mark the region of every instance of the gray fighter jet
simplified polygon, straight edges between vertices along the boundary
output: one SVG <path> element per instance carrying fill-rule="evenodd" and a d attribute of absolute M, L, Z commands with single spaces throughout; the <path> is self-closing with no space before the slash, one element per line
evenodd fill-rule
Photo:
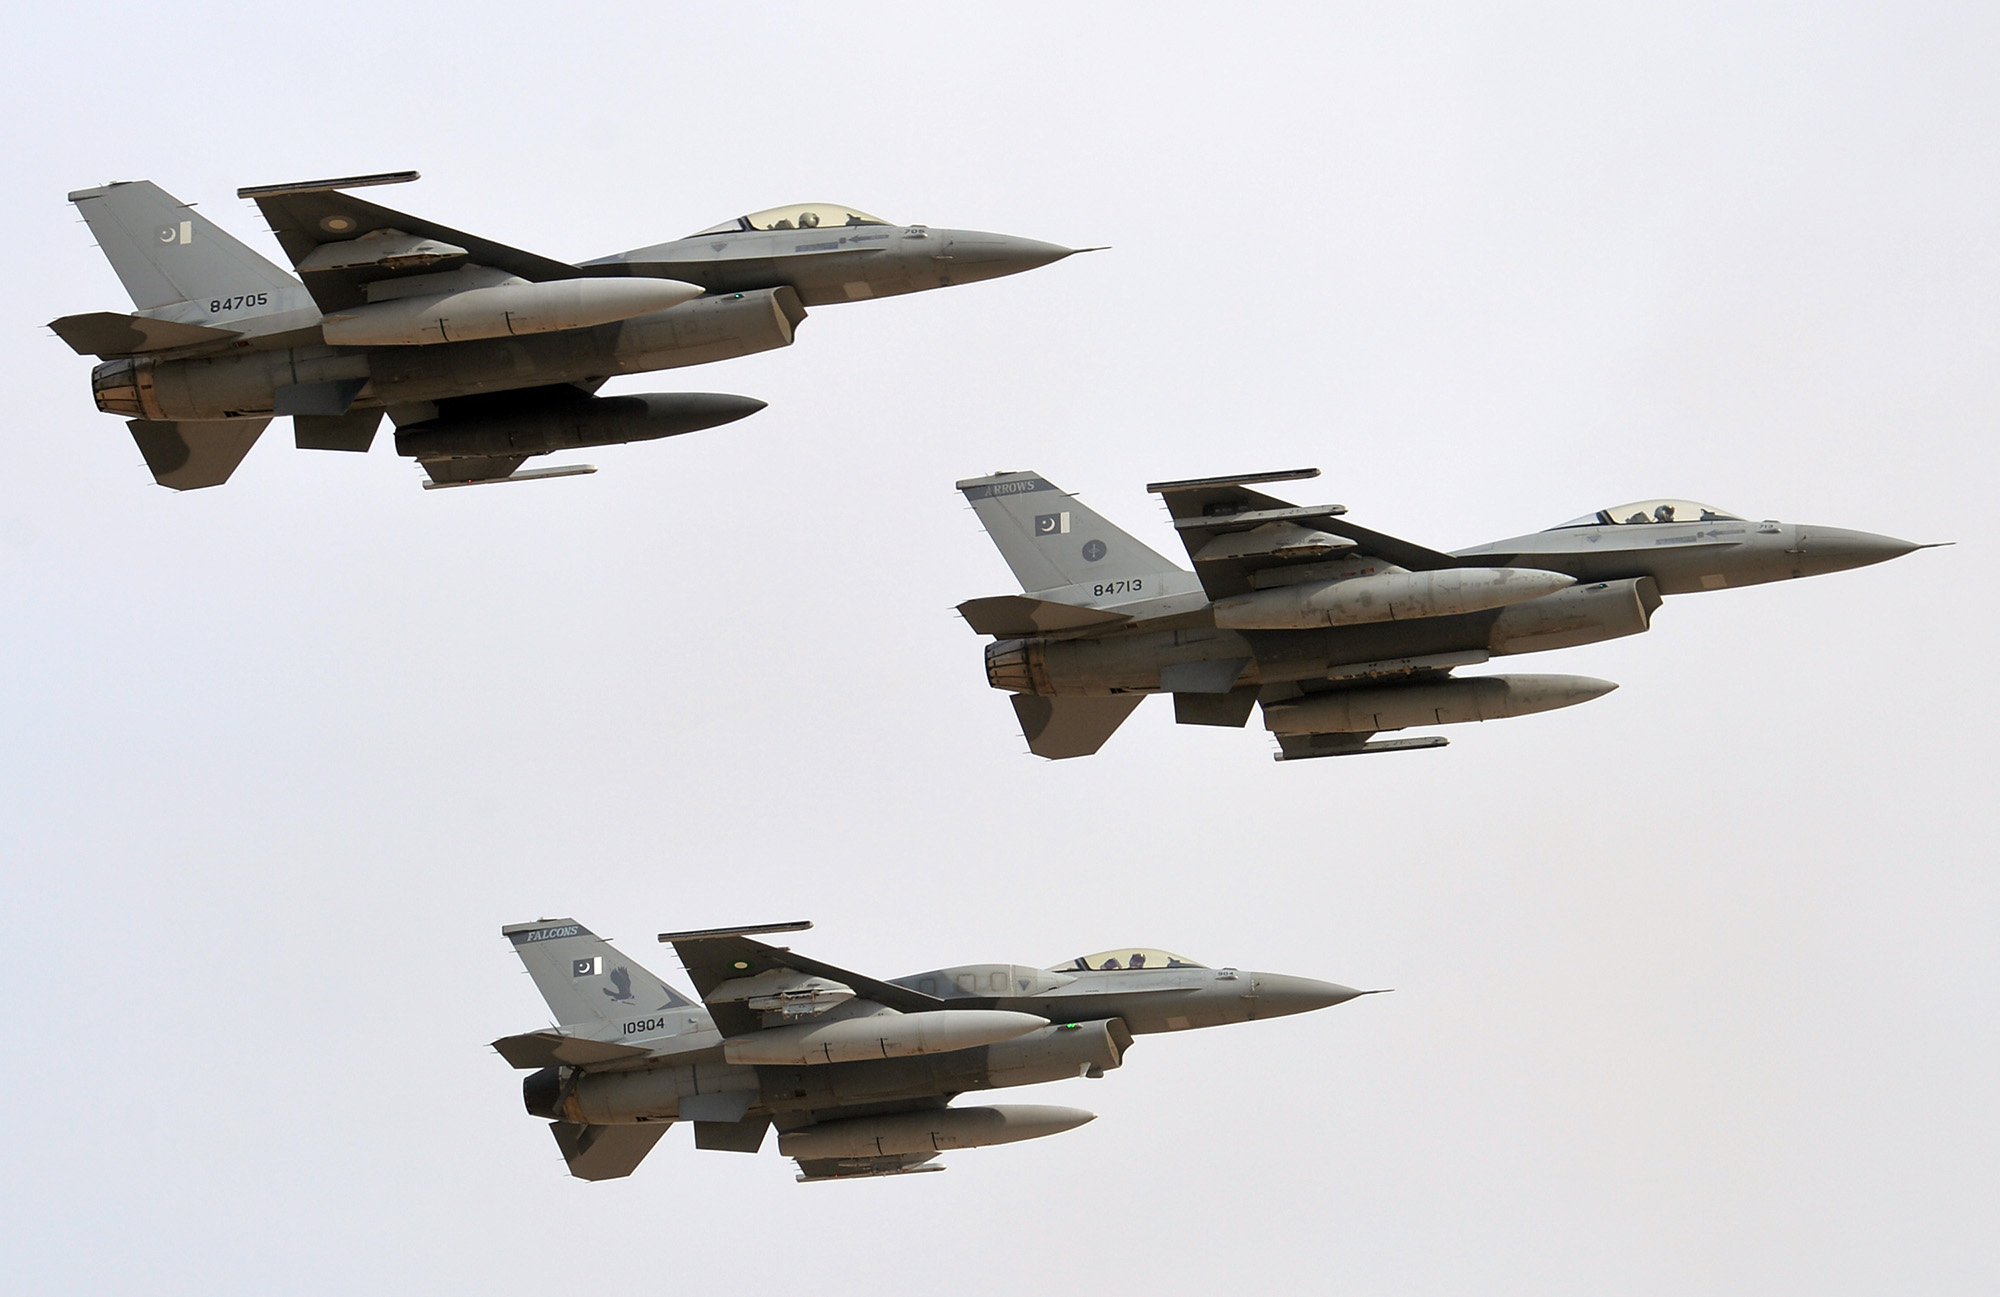
<path fill-rule="evenodd" d="M 91 374 L 98 409 L 124 416 L 156 480 L 178 490 L 224 483 L 273 417 L 290 416 L 299 448 L 366 452 L 386 412 L 397 427 L 396 450 L 421 462 L 433 488 L 592 472 L 588 464 L 518 473 L 527 458 L 556 451 L 677 435 L 743 418 L 764 406 L 750 397 L 695 393 L 593 396 L 610 377 L 721 360 L 790 345 L 807 308 L 997 278 L 1057 261 L 1075 250 L 1003 235 L 892 224 L 842 204 L 797 204 L 733 219 L 683 239 L 571 265 L 356 199 L 341 190 L 417 179 L 407 172 L 240 189 L 256 202 L 298 274 L 289 275 L 150 182 L 119 183 L 70 194 L 139 310 L 63 316 L 49 326 L 77 352 L 105 359 Z"/>
<path fill-rule="evenodd" d="M 1648 500 L 1594 513 L 1549 530 L 1446 554 L 1355 526 L 1340 505 L 1298 507 L 1251 489 L 1253 484 L 1317 477 L 1310 470 L 1155 483 L 1197 571 L 1181 569 L 1034 473 L 1006 473 L 957 483 L 1028 594 L 976 599 L 958 606 L 973 630 L 996 637 L 985 653 L 989 684 L 1009 692 L 1031 751 L 1052 760 L 1094 754 L 1148 694 L 1172 693 L 1179 723 L 1241 727 L 1258 704 L 1285 760 L 1443 746 L 1448 740 L 1432 736 L 1370 741 L 1376 732 L 1525 715 L 1586 702 L 1617 687 L 1608 681 L 1565 675 L 1452 675 L 1492 657 L 1582 645 L 1645 631 L 1663 596 L 1828 573 L 1884 561 L 1927 546 L 1862 532 L 1748 520 L 1689 500 Z"/>
<path fill-rule="evenodd" d="M 675 1120 L 692 1122 L 696 1148 L 756 1153 L 775 1124 L 780 1152 L 797 1160 L 802 1182 L 930 1171 L 941 1152 L 1053 1135 L 1094 1119 L 1086 1110 L 1049 1106 L 950 1106 L 966 1092 L 1101 1075 L 1120 1065 L 1135 1036 L 1288 1015 L 1336 1005 L 1370 992 L 1302 978 L 1206 967 L 1160 950 L 1125 946 L 1043 969 L 1004 964 L 970 965 L 881 982 L 753 939 L 753 935 L 802 930 L 808 922 L 662 934 L 675 948 L 703 1002 L 699 1006 L 571 919 L 545 919 L 503 927 L 559 1025 L 493 1042 L 513 1067 L 533 1070 L 523 1084 L 526 1110 L 547 1120 L 573 1176 L 595 1181 L 629 1175 Z"/>

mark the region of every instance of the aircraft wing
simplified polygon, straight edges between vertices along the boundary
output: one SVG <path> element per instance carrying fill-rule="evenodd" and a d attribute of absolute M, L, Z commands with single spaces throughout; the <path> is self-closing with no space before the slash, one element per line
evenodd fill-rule
<path fill-rule="evenodd" d="M 903 1012 L 922 1012 L 946 1007 L 937 998 L 796 954 L 788 949 L 754 940 L 745 933 L 796 930 L 810 925 L 801 923 L 750 928 L 660 934 L 660 940 L 673 945 L 722 1037 L 748 1035 L 763 1029 L 763 1014 L 749 1009 L 742 1000 L 711 999 L 718 986 L 766 973 L 787 971 L 824 978 L 851 988 L 856 997 Z"/>
<path fill-rule="evenodd" d="M 173 350 L 196 348 L 221 348 L 242 335 L 240 331 L 109 312 L 95 312 L 61 317 L 47 325 L 78 354 L 110 359 Z"/>
<path fill-rule="evenodd" d="M 629 1176 L 673 1123 L 663 1122 L 641 1125 L 581 1125 L 565 1121 L 551 1123 L 551 1132 L 572 1174 L 581 1180 L 598 1181 Z"/>
<path fill-rule="evenodd" d="M 1331 566 L 1372 558 L 1411 572 L 1467 566 L 1466 560 L 1344 522 L 1344 505 L 1297 506 L 1250 488 L 1250 484 L 1318 477 L 1317 468 L 1242 476 L 1153 483 L 1147 489 L 1163 497 L 1208 596 L 1217 600 L 1332 573 Z"/>
<path fill-rule="evenodd" d="M 361 185 L 392 183 L 418 178 L 412 172 L 240 189 L 239 196 L 254 200 L 321 311 L 327 314 L 365 303 L 368 282 L 407 275 L 448 272 L 468 265 L 490 267 L 535 283 L 580 276 L 577 267 L 355 198 L 341 190 Z"/>

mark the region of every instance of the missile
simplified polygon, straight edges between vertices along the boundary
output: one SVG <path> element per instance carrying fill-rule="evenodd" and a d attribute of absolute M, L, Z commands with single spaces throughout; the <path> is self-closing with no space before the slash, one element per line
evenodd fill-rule
<path fill-rule="evenodd" d="M 438 293 L 417 293 L 335 311 L 323 318 L 322 335 L 328 345 L 365 347 L 435 344 L 587 328 L 663 311 L 700 296 L 706 290 L 687 282 L 641 277 L 597 278 L 592 277 L 532 283 L 524 280 Z M 411 281 L 386 281 L 406 288 Z"/>
<path fill-rule="evenodd" d="M 580 397 L 573 401 L 437 419 L 405 425 L 396 431 L 397 453 L 425 460 L 467 457 L 502 457 L 626 443 L 679 435 L 737 421 L 766 407 L 756 398 L 716 393 L 653 393 L 608 397 Z"/>
<path fill-rule="evenodd" d="M 917 1154 L 1014 1142 L 1061 1133 L 1096 1119 L 1094 1113 L 1081 1109 L 1043 1105 L 1010 1105 L 989 1107 L 952 1108 L 825 1122 L 779 1134 L 779 1149 L 784 1156 L 802 1159 L 865 1158 Z"/>
<path fill-rule="evenodd" d="M 1560 573 L 1514 568 L 1454 568 L 1434 571 L 1395 572 L 1281 586 L 1220 600 L 1214 605 L 1215 625 L 1229 629 L 1304 629 L 1437 617 L 1482 611 L 1543 597 L 1575 584 L 1575 578 Z"/>
<path fill-rule="evenodd" d="M 1264 707 L 1266 729 L 1281 734 L 1369 733 L 1418 726 L 1493 720 L 1553 710 L 1589 701 L 1616 689 L 1614 682 L 1571 675 L 1496 675 L 1442 680 L 1434 683 L 1338 690 Z"/>
<path fill-rule="evenodd" d="M 722 1052 L 727 1063 L 746 1065 L 807 1066 L 949 1052 L 1006 1041 L 1048 1027 L 1048 1020 L 1031 1014 L 996 1010 L 942 1010 L 907 1014 L 892 1012 L 826 1022 L 772 1028 L 724 1040 Z"/>

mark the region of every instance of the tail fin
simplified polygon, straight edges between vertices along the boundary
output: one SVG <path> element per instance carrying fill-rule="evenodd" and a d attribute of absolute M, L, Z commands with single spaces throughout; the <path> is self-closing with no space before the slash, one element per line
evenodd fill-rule
<path fill-rule="evenodd" d="M 1199 588 L 1196 578 L 1033 472 L 1017 472 L 967 480 L 956 483 L 1026 592 L 1047 600 L 1103 607 L 1142 601 Z"/>
<path fill-rule="evenodd" d="M 508 937 L 558 1022 L 564 1026 L 618 1023 L 621 1035 L 671 1035 L 686 1032 L 694 1003 L 573 919 L 543 919 L 504 927 L 501 933 Z M 647 1024 L 642 1031 L 628 1029 L 637 1020 Z M 664 1017 L 666 1022 L 656 1025 L 652 1020 Z"/>
<path fill-rule="evenodd" d="M 184 303 L 200 303 L 203 317 L 240 318 L 313 306 L 299 280 L 229 235 L 186 204 L 147 180 L 76 191 L 67 196 L 78 207 L 109 262 L 140 311 L 154 311 Z"/>

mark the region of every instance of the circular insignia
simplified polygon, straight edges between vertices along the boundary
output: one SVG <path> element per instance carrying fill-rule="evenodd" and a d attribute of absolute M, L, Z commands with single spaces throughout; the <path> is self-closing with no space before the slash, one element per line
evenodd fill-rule
<path fill-rule="evenodd" d="M 1104 558 L 1107 552 L 1107 546 L 1100 540 L 1093 539 L 1082 546 L 1081 555 L 1086 561 L 1096 562 Z"/>
<path fill-rule="evenodd" d="M 158 238 L 161 243 L 166 244 L 172 243 L 178 238 L 178 233 L 175 227 L 170 225 L 161 227 L 158 232 Z"/>
<path fill-rule="evenodd" d="M 742 960 L 732 961 L 731 967 L 733 971 L 747 971 L 751 968 L 751 964 L 747 961 Z"/>
<path fill-rule="evenodd" d="M 353 218 L 343 215 L 332 215 L 324 218 L 318 223 L 323 230 L 332 233 L 343 233 L 353 230 L 356 226 L 356 222 Z"/>

